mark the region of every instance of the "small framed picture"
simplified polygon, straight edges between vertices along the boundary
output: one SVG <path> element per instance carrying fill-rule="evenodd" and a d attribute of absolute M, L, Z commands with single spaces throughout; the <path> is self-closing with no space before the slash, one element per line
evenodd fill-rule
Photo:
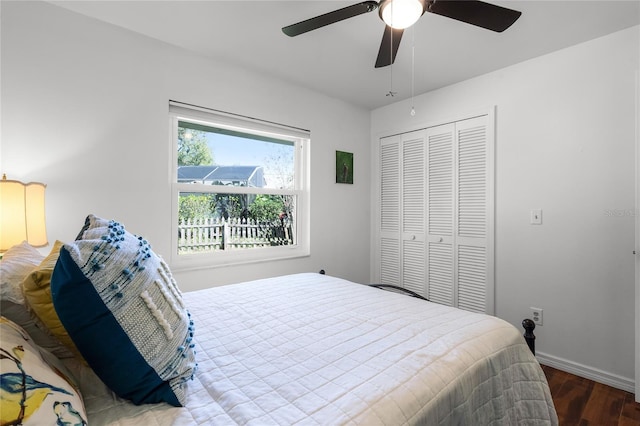
<path fill-rule="evenodd" d="M 336 151 L 336 183 L 353 184 L 353 153 L 346 152 L 340 151 Z"/>

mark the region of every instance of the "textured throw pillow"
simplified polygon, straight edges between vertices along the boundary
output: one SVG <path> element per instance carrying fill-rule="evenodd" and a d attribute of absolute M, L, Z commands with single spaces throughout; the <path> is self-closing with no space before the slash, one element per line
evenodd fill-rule
<path fill-rule="evenodd" d="M 137 404 L 165 402 L 175 406 L 184 406 L 186 382 L 192 378 L 197 366 L 192 341 L 194 327 L 179 290 L 166 263 L 152 251 L 147 241 L 126 231 L 122 224 L 89 215 L 87 225 L 79 240 L 63 246 L 52 276 L 51 289 L 54 306 L 62 323 L 86 361 L 95 372 L 116 394 Z"/>
<path fill-rule="evenodd" d="M 64 368 L 56 358 L 45 352 L 40 352 L 37 346 L 33 344 L 28 334 L 20 327 L 4 317 L 0 317 L 0 334 L 2 338 L 0 345 L 0 366 L 2 393 L 0 401 L 0 416 L 2 424 L 64 425 L 87 425 L 87 418 L 83 402 L 79 393 L 71 380 L 63 373 Z"/>
<path fill-rule="evenodd" d="M 24 304 L 24 299 L 21 288 L 24 277 L 28 274 L 43 260 L 44 256 L 25 241 L 12 247 L 4 253 L 0 265 L 0 300 L 12 302 L 18 304 Z"/>
<path fill-rule="evenodd" d="M 53 270 L 59 256 L 59 252 L 63 245 L 62 241 L 56 241 L 49 255 L 35 268 L 26 276 L 22 284 L 22 290 L 24 294 L 26 304 L 33 313 L 39 322 L 43 324 L 56 339 L 63 343 L 65 347 L 45 348 L 51 351 L 59 357 L 67 357 L 75 355 L 81 358 L 80 354 L 74 344 L 60 320 L 55 310 L 51 295 L 50 283 Z"/>

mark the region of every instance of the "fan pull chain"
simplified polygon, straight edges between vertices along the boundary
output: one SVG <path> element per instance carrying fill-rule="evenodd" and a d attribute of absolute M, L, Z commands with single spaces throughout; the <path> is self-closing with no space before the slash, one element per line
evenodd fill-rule
<path fill-rule="evenodd" d="M 390 67 L 390 89 L 388 93 L 385 95 L 388 97 L 393 97 L 398 93 L 394 91 L 393 90 L 393 64 L 391 64 Z"/>
<path fill-rule="evenodd" d="M 391 57 L 390 72 L 390 89 L 388 93 L 385 95 L 388 97 L 393 97 L 398 93 L 393 91 L 393 43 L 394 33 L 392 28 L 390 28 L 390 53 Z M 393 3 L 390 4 L 391 10 L 391 19 L 393 22 Z"/>
<path fill-rule="evenodd" d="M 416 115 L 414 97 L 415 75 L 415 30 L 416 29 L 412 28 L 412 64 L 411 87 L 411 101 L 412 105 L 410 113 L 412 117 Z"/>

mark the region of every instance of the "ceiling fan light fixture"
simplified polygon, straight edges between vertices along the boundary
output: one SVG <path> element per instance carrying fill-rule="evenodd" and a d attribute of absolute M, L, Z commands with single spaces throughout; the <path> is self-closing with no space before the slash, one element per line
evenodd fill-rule
<path fill-rule="evenodd" d="M 379 8 L 379 14 L 382 20 L 389 26 L 395 29 L 404 29 L 409 27 L 415 23 L 425 12 L 425 0 L 381 0 Z"/>

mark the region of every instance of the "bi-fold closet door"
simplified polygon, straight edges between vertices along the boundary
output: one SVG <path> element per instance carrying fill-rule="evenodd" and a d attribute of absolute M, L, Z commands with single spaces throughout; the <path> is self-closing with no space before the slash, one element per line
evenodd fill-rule
<path fill-rule="evenodd" d="M 493 199 L 493 129 L 487 115 L 472 118 L 380 139 L 380 183 L 379 274 L 381 283 L 398 285 L 423 295 L 432 301 L 472 311 L 492 314 L 494 310 Z"/>

